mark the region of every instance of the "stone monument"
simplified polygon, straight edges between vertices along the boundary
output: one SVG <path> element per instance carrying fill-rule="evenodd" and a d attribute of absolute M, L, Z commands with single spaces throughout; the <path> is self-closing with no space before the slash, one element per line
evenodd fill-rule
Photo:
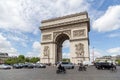
<path fill-rule="evenodd" d="M 90 24 L 90 20 L 87 12 L 80 12 L 82 13 L 78 13 L 65 16 L 52 19 L 47 20 L 43 20 L 40 28 L 41 32 L 41 52 L 40 59 L 41 63 L 51 63 L 53 64 L 57 62 L 62 60 L 62 45 L 65 40 L 69 40 L 70 42 L 70 61 L 73 63 L 77 64 L 81 62 L 82 61 L 89 61 L 90 56 L 89 49 L 89 38 Z"/>

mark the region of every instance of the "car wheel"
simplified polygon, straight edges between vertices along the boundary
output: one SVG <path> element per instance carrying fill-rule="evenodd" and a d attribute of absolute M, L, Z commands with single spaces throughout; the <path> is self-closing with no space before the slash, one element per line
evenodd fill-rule
<path fill-rule="evenodd" d="M 74 69 L 74 67 L 71 68 Z"/>

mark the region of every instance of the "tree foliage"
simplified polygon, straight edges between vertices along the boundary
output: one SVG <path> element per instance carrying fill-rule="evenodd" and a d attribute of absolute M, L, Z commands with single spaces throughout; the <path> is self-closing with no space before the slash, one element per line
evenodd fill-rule
<path fill-rule="evenodd" d="M 13 64 L 18 63 L 18 59 L 16 58 L 7 58 L 9 59 L 5 60 L 5 64 L 11 64 L 9 65 Z"/>
<path fill-rule="evenodd" d="M 68 58 L 63 58 L 62 61 L 65 62 L 70 62 L 70 59 Z"/>
<path fill-rule="evenodd" d="M 30 59 L 31 64 L 32 63 L 35 63 L 39 61 L 41 59 L 34 57 Z"/>
<path fill-rule="evenodd" d="M 119 59 L 115 61 L 119 64 L 117 65 L 120 65 L 120 59 Z"/>
<path fill-rule="evenodd" d="M 17 59 L 18 59 L 18 63 L 25 63 L 25 59 L 24 55 L 19 55 Z"/>
<path fill-rule="evenodd" d="M 5 60 L 5 64 L 10 64 L 10 65 L 19 63 L 23 63 L 28 62 L 35 63 L 39 61 L 40 59 L 37 57 L 28 58 L 27 56 L 25 59 L 24 55 L 19 55 L 18 57 L 14 58 L 7 58 L 9 59 Z"/>

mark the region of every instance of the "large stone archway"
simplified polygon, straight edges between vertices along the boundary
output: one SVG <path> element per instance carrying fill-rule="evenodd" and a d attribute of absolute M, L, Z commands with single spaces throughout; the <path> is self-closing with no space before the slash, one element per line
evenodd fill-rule
<path fill-rule="evenodd" d="M 61 17 L 55 18 L 56 19 L 43 20 L 42 22 L 42 26 L 40 27 L 41 33 L 41 52 L 40 59 L 41 63 L 51 63 L 53 64 L 59 61 L 61 61 L 62 57 L 62 44 L 65 40 L 69 40 L 70 42 L 70 60 L 71 62 L 76 64 L 82 61 L 88 61 L 90 56 L 89 51 L 89 33 L 90 29 L 89 20 L 87 12 L 82 12 L 80 13 L 74 14 Z"/>
<path fill-rule="evenodd" d="M 62 61 L 62 45 L 65 40 L 69 40 L 70 39 L 69 36 L 63 33 L 62 33 L 58 35 L 55 40 L 56 46 L 56 51 L 57 49 L 56 54 L 56 62 L 61 61 Z"/>

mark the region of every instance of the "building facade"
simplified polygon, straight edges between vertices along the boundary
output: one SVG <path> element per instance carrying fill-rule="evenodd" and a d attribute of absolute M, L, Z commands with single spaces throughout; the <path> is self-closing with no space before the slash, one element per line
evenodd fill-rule
<path fill-rule="evenodd" d="M 5 60 L 9 57 L 8 54 L 9 53 L 0 53 L 0 64 L 4 63 Z"/>
<path fill-rule="evenodd" d="M 111 61 L 115 62 L 116 60 L 120 60 L 120 55 L 116 55 L 118 56 L 106 56 L 100 57 L 95 59 L 96 62 L 107 62 Z"/>

